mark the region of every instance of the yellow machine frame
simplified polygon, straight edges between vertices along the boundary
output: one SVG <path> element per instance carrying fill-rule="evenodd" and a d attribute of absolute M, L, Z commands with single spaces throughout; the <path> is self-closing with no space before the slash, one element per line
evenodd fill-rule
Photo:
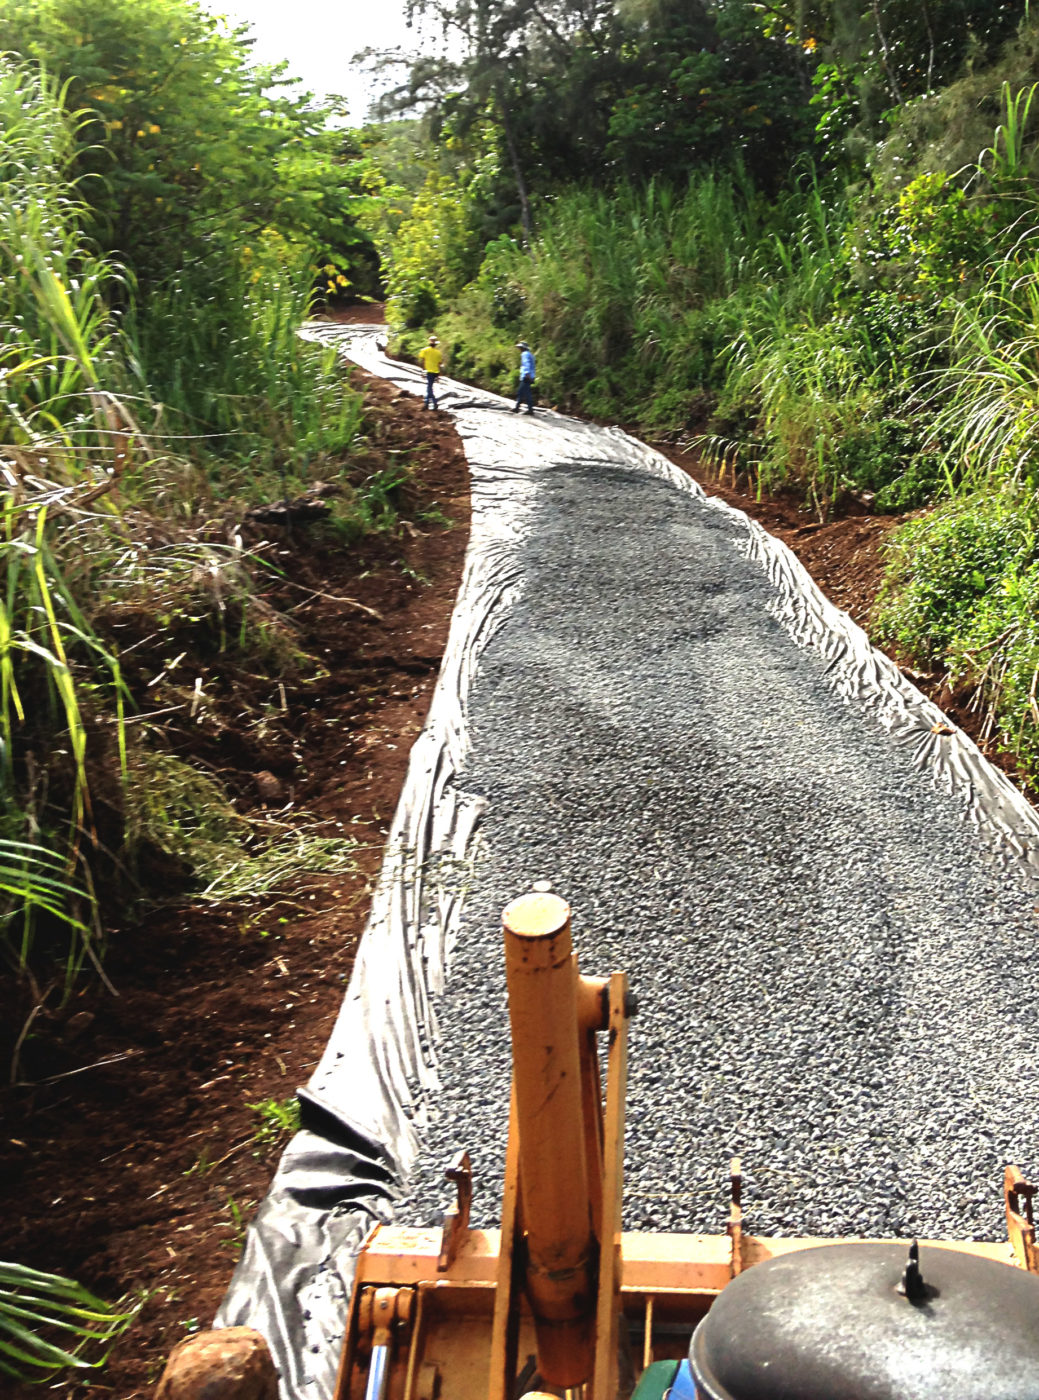
<path fill-rule="evenodd" d="M 734 1276 L 759 1262 L 796 1249 L 834 1243 L 828 1239 L 765 1239 L 743 1232 L 739 1159 L 732 1163 L 730 1214 L 725 1235 L 622 1233 L 623 1159 L 629 1017 L 633 1010 L 626 973 L 599 980 L 581 976 L 571 946 L 570 909 L 552 894 L 532 894 L 510 904 L 503 917 L 513 1055 L 513 1082 L 500 1230 L 469 1228 L 473 1182 L 466 1152 L 446 1170 L 458 1197 L 440 1230 L 378 1225 L 369 1235 L 358 1258 L 335 1400 L 513 1400 L 533 1390 L 588 1400 L 616 1400 L 652 1361 L 685 1355 L 691 1330 Z M 1033 1215 L 1034 1189 L 1013 1166 L 1004 1173 L 1007 1243 L 926 1241 L 1039 1272 Z M 606 1088 L 603 1096 L 597 1035 L 606 1034 Z"/>

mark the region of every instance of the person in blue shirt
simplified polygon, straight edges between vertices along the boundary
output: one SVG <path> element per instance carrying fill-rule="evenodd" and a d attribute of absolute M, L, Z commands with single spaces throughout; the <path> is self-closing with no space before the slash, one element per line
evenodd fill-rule
<path fill-rule="evenodd" d="M 533 392 L 535 377 L 535 358 L 527 342 L 517 342 L 517 348 L 521 350 L 519 373 L 519 384 L 513 412 L 519 412 L 521 405 L 526 403 L 528 415 L 533 415 L 534 411 Z"/>

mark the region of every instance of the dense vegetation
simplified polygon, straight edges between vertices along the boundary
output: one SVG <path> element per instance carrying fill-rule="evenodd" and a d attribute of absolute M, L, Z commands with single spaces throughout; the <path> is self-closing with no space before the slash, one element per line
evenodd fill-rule
<path fill-rule="evenodd" d="M 1035 413 L 1039 324 L 1039 28 L 1025 5 L 986 3 L 763 6 L 698 3 L 491 5 L 469 0 L 438 12 L 467 37 L 466 58 L 452 65 L 423 60 L 397 98 L 426 97 L 430 172 L 405 221 L 384 244 L 392 314 L 405 350 L 435 324 L 456 372 L 507 390 L 518 337 L 536 345 L 542 395 L 562 405 L 693 443 L 762 493 L 793 486 L 823 518 L 849 496 L 879 512 L 924 511 L 896 534 L 874 632 L 911 663 L 968 692 L 989 734 L 1039 776 L 1039 561 Z"/>
<path fill-rule="evenodd" d="M 350 466 L 362 427 L 362 398 L 344 383 L 329 354 L 297 338 L 316 283 L 329 297 L 349 290 L 349 274 L 371 285 L 376 256 L 351 211 L 365 199 L 347 168 L 360 151 L 307 100 L 278 95 L 277 76 L 249 67 L 247 46 L 184 0 L 15 0 L 0 20 L 0 297 L 0 470 L 3 476 L 3 590 L 0 601 L 0 953 L 31 993 L 31 1008 L 61 1000 L 86 965 L 102 970 L 108 915 L 149 892 L 146 866 L 164 856 L 163 886 L 209 882 L 230 854 L 276 866 L 231 807 L 216 778 L 179 754 L 175 728 L 145 715 L 158 690 L 129 684 L 124 653 L 151 636 L 166 640 L 155 671 L 172 676 L 176 656 L 227 655 L 261 670 L 299 667 L 290 631 L 257 593 L 268 563 L 246 547 L 238 524 L 251 506 L 306 492 L 316 480 L 337 489 L 324 526 L 346 541 L 377 519 Z M 317 862 L 341 858 L 324 843 L 304 844 Z"/>
<path fill-rule="evenodd" d="M 377 288 L 377 255 L 355 216 L 366 204 L 364 159 L 354 138 L 335 124 L 338 110 L 292 94 L 277 72 L 251 66 L 248 44 L 186 0 L 13 0 L 0 11 L 0 469 L 3 480 L 0 615 L 0 960 L 11 1077 L 24 1042 L 88 972 L 101 977 L 114 914 L 125 925 L 138 901 L 193 887 L 216 899 L 279 882 L 287 867 L 340 869 L 354 845 L 312 833 L 305 813 L 265 838 L 239 814 L 213 765 L 200 762 L 191 741 L 207 717 L 205 686 L 226 670 L 270 676 L 270 687 L 315 665 L 299 651 L 292 625 L 262 598 L 274 561 L 245 523 L 249 510 L 321 487 L 321 530 L 344 543 L 392 519 L 392 481 L 367 481 L 357 466 L 364 407 L 327 353 L 297 336 L 317 289 L 327 300 Z M 57 1367 L 95 1365 L 133 1312 L 110 1309 L 76 1284 L 5 1263 L 0 1281 L 0 1374 L 50 1375 Z"/>

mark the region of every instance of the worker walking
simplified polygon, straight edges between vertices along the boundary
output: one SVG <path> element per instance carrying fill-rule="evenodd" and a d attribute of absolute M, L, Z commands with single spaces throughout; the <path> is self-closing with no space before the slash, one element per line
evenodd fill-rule
<path fill-rule="evenodd" d="M 417 354 L 419 362 L 426 373 L 426 394 L 423 407 L 438 410 L 438 405 L 434 392 L 434 386 L 440 372 L 442 361 L 442 351 L 436 336 L 431 335 L 427 345 Z"/>
<path fill-rule="evenodd" d="M 516 400 L 513 412 L 518 412 L 522 404 L 526 404 L 528 415 L 533 415 L 534 409 L 533 389 L 535 380 L 535 358 L 527 342 L 518 342 L 516 347 L 521 350 L 519 374 L 519 383 Z"/>

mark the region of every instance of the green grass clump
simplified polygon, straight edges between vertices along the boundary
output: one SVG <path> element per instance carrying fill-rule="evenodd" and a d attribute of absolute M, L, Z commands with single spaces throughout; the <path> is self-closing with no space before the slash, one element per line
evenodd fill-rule
<path fill-rule="evenodd" d="M 130 777 L 125 796 L 126 849 L 132 854 L 147 844 L 175 859 L 199 879 L 205 879 L 242 854 L 242 844 L 249 831 L 248 822 L 235 811 L 219 783 L 199 769 L 172 754 L 158 753 L 139 748 L 130 753 Z"/>
<path fill-rule="evenodd" d="M 206 900 L 214 903 L 254 899 L 291 884 L 305 874 L 354 870 L 358 842 L 352 838 L 316 836 L 304 816 L 297 816 L 297 824 L 276 829 L 273 837 L 267 825 L 258 826 L 236 812 L 218 780 L 176 756 L 137 748 L 130 753 L 130 779 L 126 795 L 126 847 L 131 856 L 151 846 L 178 862 Z"/>
<path fill-rule="evenodd" d="M 203 897 L 213 902 L 254 899 L 279 888 L 286 888 L 305 874 L 347 872 L 356 869 L 357 841 L 351 838 L 318 837 L 304 827 L 287 830 L 278 838 L 252 851 L 238 850 L 221 852 L 218 864 L 208 867 L 212 877 L 202 893 Z"/>
<path fill-rule="evenodd" d="M 17 1380 L 46 1381 L 69 1369 L 82 1373 L 102 1366 L 114 1341 L 127 1330 L 139 1308 L 107 1304 L 75 1281 L 12 1263 L 0 1262 L 0 1372 Z"/>
<path fill-rule="evenodd" d="M 299 1131 L 301 1115 L 299 1100 L 294 1094 L 282 1100 L 269 1098 L 248 1106 L 260 1121 L 253 1137 L 258 1149 L 275 1146 L 286 1138 Z"/>

